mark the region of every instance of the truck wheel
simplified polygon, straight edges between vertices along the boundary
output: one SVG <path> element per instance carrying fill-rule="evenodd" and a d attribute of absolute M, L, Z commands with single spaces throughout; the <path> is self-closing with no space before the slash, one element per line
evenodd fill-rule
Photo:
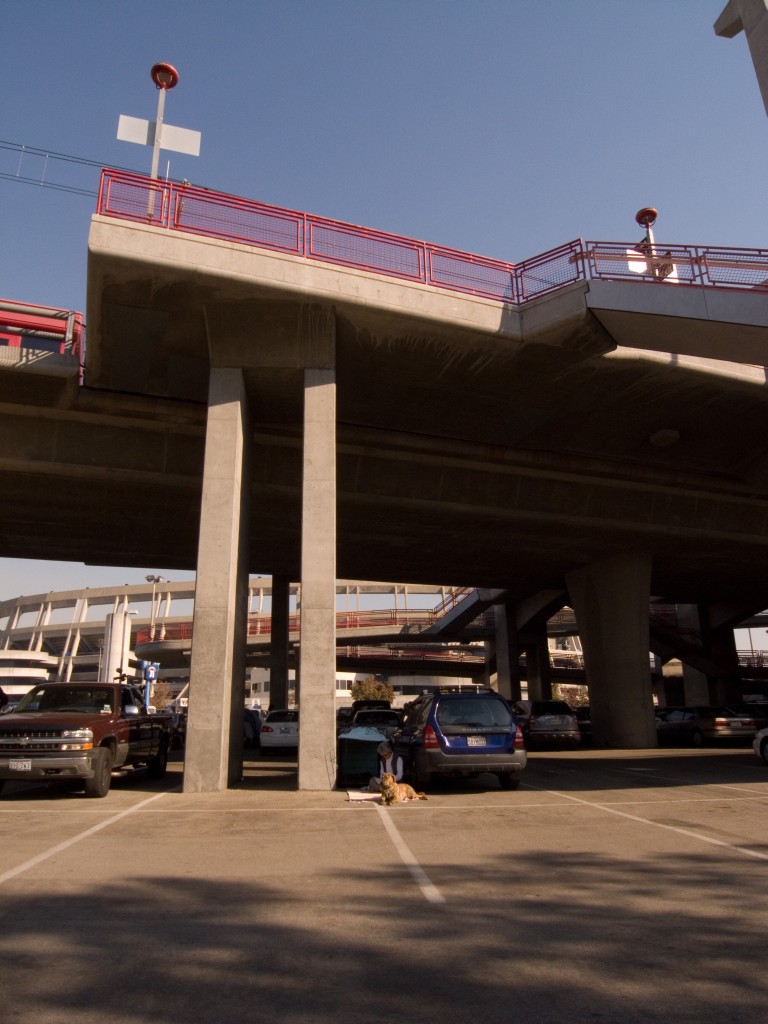
<path fill-rule="evenodd" d="M 147 769 L 148 777 L 152 779 L 160 779 L 164 777 L 167 771 L 168 755 L 168 745 L 167 741 L 163 741 L 158 754 L 154 757 L 149 759 L 147 765 Z"/>
<path fill-rule="evenodd" d="M 93 777 L 85 780 L 85 796 L 92 798 L 102 798 L 108 794 L 111 783 L 111 775 L 113 763 L 113 753 L 108 747 L 101 747 L 94 751 L 92 761 L 94 773 Z"/>

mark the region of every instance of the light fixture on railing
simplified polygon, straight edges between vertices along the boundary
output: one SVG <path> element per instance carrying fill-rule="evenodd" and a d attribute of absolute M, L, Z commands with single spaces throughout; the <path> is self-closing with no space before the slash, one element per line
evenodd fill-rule
<path fill-rule="evenodd" d="M 153 122 L 120 114 L 117 136 L 118 140 L 153 146 L 150 179 L 157 179 L 160 149 L 199 156 L 201 136 L 200 132 L 182 128 L 164 123 L 164 109 L 166 93 L 178 84 L 179 74 L 173 66 L 166 62 L 158 62 L 151 68 L 151 77 L 159 91 L 156 118 Z M 155 193 L 151 190 L 149 198 L 148 215 L 150 221 L 154 216 Z"/>
<path fill-rule="evenodd" d="M 155 597 L 157 584 L 167 582 L 165 578 L 159 575 L 154 575 L 150 574 L 145 576 L 146 581 L 152 583 L 151 615 L 150 616 L 150 641 L 154 640 L 155 621 L 156 615 Z"/>

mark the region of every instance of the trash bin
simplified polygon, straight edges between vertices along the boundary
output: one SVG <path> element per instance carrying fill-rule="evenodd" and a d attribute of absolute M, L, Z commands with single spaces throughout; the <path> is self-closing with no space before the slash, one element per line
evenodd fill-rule
<path fill-rule="evenodd" d="M 373 728 L 358 727 L 339 736 L 337 744 L 337 786 L 360 785 L 367 783 L 371 776 L 378 774 L 378 745 L 387 739 L 386 735 Z"/>

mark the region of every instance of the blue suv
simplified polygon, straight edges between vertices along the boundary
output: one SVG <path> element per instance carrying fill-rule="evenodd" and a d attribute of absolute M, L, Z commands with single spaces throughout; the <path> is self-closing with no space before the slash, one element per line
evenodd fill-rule
<path fill-rule="evenodd" d="M 495 690 L 473 692 L 436 691 L 419 697 L 406 707 L 403 725 L 391 737 L 395 753 L 403 758 L 405 771 L 420 788 L 427 786 L 433 777 L 474 777 L 482 773 L 497 774 L 502 789 L 517 789 L 527 761 L 522 732 L 508 703 Z"/>

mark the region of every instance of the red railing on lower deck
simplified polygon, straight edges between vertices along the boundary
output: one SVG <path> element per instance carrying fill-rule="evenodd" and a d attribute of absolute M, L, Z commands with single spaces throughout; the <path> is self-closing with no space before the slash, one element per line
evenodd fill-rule
<path fill-rule="evenodd" d="M 34 306 L 5 299 L 0 299 L 0 345 L 16 348 L 35 344 L 61 354 L 82 355 L 83 325 L 83 313 L 49 307 Z"/>
<path fill-rule="evenodd" d="M 630 243 L 586 242 L 576 240 L 517 264 L 487 258 L 359 226 L 273 206 L 182 183 L 158 181 L 134 173 L 105 169 L 102 173 L 97 212 L 102 215 L 225 240 L 372 272 L 517 306 L 585 278 L 609 280 L 642 280 L 660 283 L 768 291 L 768 250 L 655 244 L 653 251 L 640 251 Z"/>

